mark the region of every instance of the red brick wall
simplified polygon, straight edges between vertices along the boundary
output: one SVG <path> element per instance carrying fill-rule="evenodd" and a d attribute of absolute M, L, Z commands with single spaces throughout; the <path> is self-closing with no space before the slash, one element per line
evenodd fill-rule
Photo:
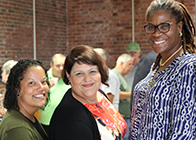
<path fill-rule="evenodd" d="M 108 63 L 109 67 L 114 67 L 117 57 L 122 53 L 126 51 L 126 47 L 132 40 L 132 0 L 93 0 L 68 0 L 68 5 L 67 9 L 68 13 L 68 33 L 69 49 L 74 46 L 78 44 L 86 44 L 90 45 L 94 47 L 100 47 L 105 49 L 110 55 Z M 145 13 L 146 9 L 152 0 L 137 0 L 134 5 L 135 11 L 135 42 L 137 42 L 141 45 L 141 49 L 144 54 L 152 50 L 148 43 L 143 27 L 145 23 Z M 195 0 L 186 0 L 185 3 L 190 11 L 193 17 L 195 13 L 194 6 L 195 8 Z M 182 2 L 184 1 L 180 0 Z"/>
<path fill-rule="evenodd" d="M 20 60 L 26 58 L 34 58 L 33 51 L 33 0 L 1 0 L 0 3 L 0 62 L 0 66 L 5 62 L 10 59 Z M 36 0 L 36 31 L 37 41 L 36 40 L 37 47 L 37 59 L 41 60 L 49 69 L 49 63 L 52 56 L 56 53 L 60 53 L 65 54 L 67 49 L 66 48 L 66 44 L 67 40 L 66 35 L 66 29 L 67 25 L 66 18 L 66 1 L 62 0 Z"/>
<path fill-rule="evenodd" d="M 36 28 L 37 34 L 36 32 L 37 38 L 37 58 L 43 61 L 43 63 L 47 65 L 48 69 L 49 68 L 49 64 L 52 56 L 56 53 L 60 53 L 65 54 L 67 53 L 67 27 L 66 6 L 66 1 L 64 0 L 35 0 L 36 2 Z"/>
<path fill-rule="evenodd" d="M 76 45 L 81 44 L 86 44 L 91 46 L 104 48 L 110 55 L 108 63 L 109 67 L 114 67 L 117 57 L 126 50 L 127 45 L 132 41 L 132 12 L 131 8 L 132 4 L 132 0 L 36 0 L 36 11 L 37 59 L 42 60 L 48 69 L 51 56 L 58 52 L 66 55 L 69 50 Z M 33 0 L 0 0 L 0 66 L 6 61 L 10 59 L 19 60 L 25 58 L 33 58 Z M 152 50 L 147 41 L 147 39 L 143 29 L 144 22 L 145 11 L 151 1 L 152 0 L 135 0 L 135 41 L 139 43 L 143 52 L 146 53 Z M 180 0 L 186 5 L 192 16 L 195 20 L 195 0 Z"/>
<path fill-rule="evenodd" d="M 121 53 L 125 52 L 126 47 L 131 40 L 131 0 L 120 0 L 122 1 L 114 0 L 89 0 L 68 0 L 68 9 L 67 7 L 68 15 L 68 31 L 69 45 L 69 49 L 74 46 L 78 44 L 87 44 L 94 47 L 100 47 L 105 49 L 109 54 L 109 58 L 108 65 L 113 67 L 117 58 Z"/>
<path fill-rule="evenodd" d="M 19 1 L 5 0 L 1 0 L 0 3 L 0 39 L 1 37 L 0 46 L 0 60 L 1 64 L 8 60 L 9 59 L 17 59 L 21 58 L 30 57 L 30 53 L 32 50 L 32 18 L 32 4 L 28 1 Z"/>

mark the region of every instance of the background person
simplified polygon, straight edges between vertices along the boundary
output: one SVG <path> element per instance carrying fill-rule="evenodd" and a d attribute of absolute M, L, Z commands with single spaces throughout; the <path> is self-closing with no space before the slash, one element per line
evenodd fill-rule
<path fill-rule="evenodd" d="M 20 60 L 12 69 L 9 76 L 7 81 L 5 97 L 4 102 L 4 107 L 8 110 L 3 118 L 2 122 L 0 124 L 0 139 L 3 140 L 9 139 L 18 140 L 37 140 L 48 139 L 47 135 L 41 125 L 36 118 L 34 114 L 37 110 L 45 104 L 48 95 L 49 87 L 47 81 L 46 71 L 42 63 L 36 60 L 30 60 L 26 59 L 24 60 Z"/>
<path fill-rule="evenodd" d="M 96 53 L 92 47 L 84 45 L 80 45 L 75 47 L 69 52 L 64 65 L 64 69 L 62 73 L 64 82 L 67 84 L 70 83 L 71 87 L 66 93 L 58 106 L 55 111 L 53 115 L 50 123 L 49 134 L 50 139 L 65 139 L 63 140 L 72 139 L 77 139 L 75 140 L 84 139 L 88 140 L 111 139 L 122 139 L 126 131 L 126 122 L 120 114 L 116 109 L 104 95 L 98 91 L 100 87 L 101 83 L 103 83 L 107 85 L 106 82 L 108 78 L 108 68 L 103 62 L 102 58 Z"/>
<path fill-rule="evenodd" d="M 45 104 L 49 106 L 41 109 L 43 109 L 41 112 L 40 108 L 36 113 L 36 117 L 42 124 L 46 131 L 48 131 L 48 127 L 50 119 L 52 115 L 53 111 L 60 101 L 62 96 L 63 96 L 64 91 L 66 91 L 66 89 L 62 79 L 61 78 L 61 74 L 63 67 L 64 62 L 65 60 L 65 56 L 62 54 L 56 53 L 51 59 L 50 65 L 50 69 L 47 71 L 47 75 L 49 80 L 50 92 L 51 96 L 57 96 L 54 98 L 55 97 L 51 97 L 51 100 L 48 100 L 49 103 Z M 51 102 L 53 104 L 50 106 Z M 55 88 L 52 86 L 56 86 L 56 87 Z M 57 90 L 58 90 L 58 92 L 54 91 Z M 62 89 L 62 91 L 59 90 Z M 55 85 L 59 85 L 57 86 Z M 44 109 L 44 113 L 43 111 Z"/>
<path fill-rule="evenodd" d="M 5 84 L 7 81 L 8 77 L 10 73 L 10 71 L 12 68 L 17 62 L 18 61 L 13 60 L 9 60 L 3 64 L 2 68 L 2 72 L 1 77 L 2 75 L 2 80 Z"/>
<path fill-rule="evenodd" d="M 104 92 L 107 96 L 109 100 L 114 106 L 118 111 L 119 103 L 120 87 L 120 82 L 118 78 L 114 72 L 113 73 L 109 67 L 108 69 L 109 74 L 108 81 L 106 82 L 108 85 L 109 86 L 102 84 L 101 85 L 100 89 L 104 91 Z M 100 48 L 95 48 L 94 50 L 101 56 L 105 64 L 107 65 L 106 63 L 108 55 L 106 51 Z"/>
<path fill-rule="evenodd" d="M 70 85 L 68 85 L 63 82 L 62 75 L 62 71 L 64 63 L 65 57 L 64 55 L 60 54 L 55 54 L 52 58 L 51 65 L 51 69 L 47 72 L 49 75 L 50 83 L 54 78 L 54 76 L 58 77 L 58 80 L 56 84 L 54 86 L 52 83 L 52 88 L 51 86 L 49 90 L 50 94 L 50 100 L 47 100 L 46 106 L 45 107 L 40 109 L 41 114 L 40 118 L 40 122 L 46 131 L 48 133 L 50 121 L 54 111 L 60 102 L 64 95 L 70 87 Z"/>
<path fill-rule="evenodd" d="M 50 65 L 50 69 L 47 71 L 50 84 L 50 88 L 51 87 L 57 84 L 57 82 L 61 79 L 61 75 L 63 68 L 64 62 L 66 57 L 62 54 L 57 53 L 57 54 L 54 55 L 51 60 Z"/>
<path fill-rule="evenodd" d="M 127 140 L 128 138 L 129 133 L 130 119 L 131 113 L 130 108 L 130 104 L 131 88 L 126 80 L 124 76 L 128 74 L 133 67 L 133 60 L 134 58 L 127 54 L 123 54 L 119 56 L 116 62 L 116 66 L 112 70 L 117 76 L 119 78 L 120 84 L 120 96 L 119 107 L 119 111 L 124 118 L 127 124 L 127 131 L 125 135 L 124 140 Z"/>
<path fill-rule="evenodd" d="M 195 31 L 194 23 L 188 11 L 184 5 L 174 0 L 153 0 L 151 3 L 146 12 L 146 19 L 147 25 L 144 26 L 148 40 L 153 49 L 158 55 L 152 68 L 152 69 L 146 78 L 137 84 L 134 90 L 134 94 L 133 105 L 130 134 L 130 139 L 148 139 L 159 140 L 167 139 L 178 140 L 182 139 L 187 140 L 195 139 L 196 135 L 195 131 L 196 125 L 196 111 L 195 107 L 196 99 L 196 87 L 195 83 L 196 79 L 196 59 L 194 39 Z"/>
<path fill-rule="evenodd" d="M 2 78 L 2 82 L 5 84 L 6 84 L 8 76 L 9 76 L 11 68 L 18 62 L 13 60 L 9 60 L 3 64 L 2 68 L 2 72 L 1 74 Z M 5 92 L 6 91 L 5 88 L 3 88 L 1 93 L 0 96 L 0 119 L 2 119 L 6 112 L 6 110 L 3 105 L 3 103 Z"/>
<path fill-rule="evenodd" d="M 130 71 L 129 74 L 125 75 L 125 77 L 130 87 L 133 88 L 132 84 L 133 86 L 134 76 L 134 75 L 138 68 L 138 65 L 137 65 L 140 59 L 141 55 L 141 50 L 139 44 L 134 42 L 130 42 L 132 43 L 128 44 L 127 49 L 127 54 L 128 54 L 132 57 L 134 58 L 133 63 L 133 67 Z"/>

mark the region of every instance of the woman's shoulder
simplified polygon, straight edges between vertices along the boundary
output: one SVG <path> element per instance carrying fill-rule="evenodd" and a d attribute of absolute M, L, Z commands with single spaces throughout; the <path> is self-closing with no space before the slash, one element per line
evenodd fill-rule
<path fill-rule="evenodd" d="M 184 53 L 180 60 L 179 66 L 181 67 L 179 68 L 186 68 L 189 67 L 187 68 L 192 67 L 196 67 L 196 54 L 195 53 L 191 53 L 188 52 Z"/>
<path fill-rule="evenodd" d="M 195 64 L 196 64 L 196 53 L 192 53 L 186 52 L 184 55 L 183 59 L 182 60 L 186 63 L 190 63 L 191 62 Z"/>
<path fill-rule="evenodd" d="M 50 124 L 50 131 L 51 133 L 58 128 L 62 128 L 66 127 L 69 128 L 74 125 L 76 125 L 76 124 L 81 126 L 85 124 L 85 126 L 89 126 L 91 128 L 95 127 L 95 123 L 96 123 L 93 116 L 89 110 L 80 102 L 75 99 L 70 92 L 69 90 L 65 95 L 60 103 L 55 110 L 51 119 Z"/>
<path fill-rule="evenodd" d="M 69 89 L 64 95 L 61 101 L 60 102 L 60 103 L 56 109 L 57 109 L 61 111 L 68 110 L 70 108 L 74 108 L 80 106 L 80 102 L 74 98 L 72 94 L 71 89 Z"/>
<path fill-rule="evenodd" d="M 17 110 L 9 110 L 11 111 L 7 111 L 1 123 L 1 127 L 4 126 L 11 128 L 23 127 L 27 127 L 31 126 L 31 124 L 29 120 Z"/>
<path fill-rule="evenodd" d="M 57 118 L 61 117 L 65 117 L 67 116 L 76 118 L 74 117 L 83 117 L 86 112 L 86 109 L 84 105 L 80 102 L 74 98 L 71 92 L 71 89 L 69 89 L 65 94 L 60 103 L 55 110 L 53 116 L 56 116 Z"/>
<path fill-rule="evenodd" d="M 25 136 L 29 136 L 32 135 L 34 129 L 33 126 L 29 120 L 18 111 L 16 110 L 9 110 L 11 111 L 7 111 L 0 125 L 0 135 L 1 137 L 7 135 L 7 138 L 9 138 L 10 134 L 12 137 L 10 138 L 16 139 L 14 138 L 24 139 L 22 138 L 29 139 Z"/>

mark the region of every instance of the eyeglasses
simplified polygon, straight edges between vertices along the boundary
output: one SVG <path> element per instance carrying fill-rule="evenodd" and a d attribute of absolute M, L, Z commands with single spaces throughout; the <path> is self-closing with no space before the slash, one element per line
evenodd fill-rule
<path fill-rule="evenodd" d="M 174 23 L 172 22 L 162 22 L 164 23 L 160 23 L 160 24 L 156 26 L 152 24 L 148 24 L 144 26 L 145 31 L 147 34 L 151 34 L 155 33 L 156 29 L 156 28 L 162 33 L 167 33 L 170 29 L 170 25 Z"/>

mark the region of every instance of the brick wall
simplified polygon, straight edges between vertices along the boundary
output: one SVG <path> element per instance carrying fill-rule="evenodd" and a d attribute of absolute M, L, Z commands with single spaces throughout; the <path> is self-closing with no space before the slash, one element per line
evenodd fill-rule
<path fill-rule="evenodd" d="M 35 0 L 36 2 L 36 28 L 37 34 L 36 32 L 37 44 L 37 58 L 40 59 L 49 69 L 49 64 L 52 56 L 56 53 L 60 53 L 65 54 L 67 53 L 67 27 L 66 6 L 66 1 L 64 0 Z"/>
<path fill-rule="evenodd" d="M 94 47 L 100 47 L 105 49 L 109 53 L 110 57 L 109 56 L 108 66 L 113 67 L 115 66 L 115 62 L 117 58 L 121 53 L 125 52 L 127 46 L 132 40 L 132 1 L 130 0 L 83 0 L 68 0 L 68 6 L 67 10 L 68 14 L 68 43 L 69 49 L 74 46 L 78 44 L 86 44 L 90 45 Z M 144 54 L 152 50 L 148 43 L 143 27 L 145 23 L 145 11 L 152 0 L 137 0 L 134 5 L 135 11 L 135 42 L 137 42 L 141 45 L 141 49 Z M 184 4 L 187 5 L 188 9 L 194 18 L 195 9 L 194 11 L 195 0 L 186 0 Z M 179 0 L 182 2 L 184 0 Z"/>
<path fill-rule="evenodd" d="M 0 62 L 0 66 L 5 62 L 10 59 L 18 60 L 26 58 L 34 59 L 33 48 L 33 0 L 1 0 L 0 3 Z M 66 34 L 66 29 L 67 25 L 66 18 L 66 1 L 62 0 L 36 0 L 36 30 L 37 42 L 36 40 L 37 48 L 37 58 L 43 62 L 48 69 L 49 67 L 49 62 L 52 55 L 58 52 L 59 53 L 65 54 L 66 50 L 66 41 L 67 43 Z"/>
<path fill-rule="evenodd" d="M 37 59 L 42 60 L 48 69 L 51 56 L 58 52 L 66 55 L 69 50 L 76 45 L 81 44 L 87 44 L 96 47 L 104 48 L 110 55 L 108 63 L 109 67 L 114 67 L 117 57 L 126 50 L 127 45 L 132 41 L 132 12 L 131 8 L 132 4 L 131 0 L 36 0 L 36 11 Z M 19 60 L 25 58 L 33 58 L 33 0 L 0 0 L 0 66 L 7 60 L 12 59 Z M 135 41 L 139 43 L 144 54 L 152 50 L 147 41 L 147 39 L 143 29 L 145 11 L 151 1 L 152 0 L 135 0 Z M 178 0 L 184 2 L 195 20 L 195 0 Z"/>
<path fill-rule="evenodd" d="M 0 60 L 1 64 L 8 60 L 9 59 L 14 59 L 18 60 L 19 58 L 23 58 L 30 57 L 30 54 L 32 50 L 33 45 L 32 40 L 32 4 L 28 1 L 17 1 L 5 0 L 1 0 L 0 3 L 0 39 L 1 37 L 0 46 Z"/>

